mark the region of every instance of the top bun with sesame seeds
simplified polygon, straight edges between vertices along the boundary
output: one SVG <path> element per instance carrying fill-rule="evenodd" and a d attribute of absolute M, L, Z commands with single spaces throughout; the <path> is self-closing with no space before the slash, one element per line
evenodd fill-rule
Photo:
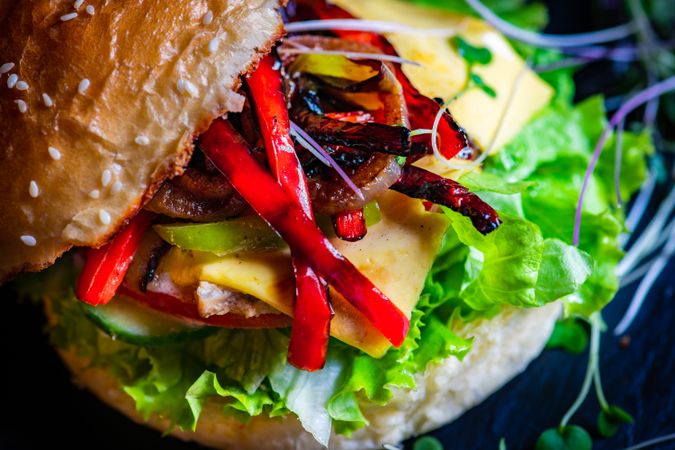
<path fill-rule="evenodd" d="M 146 202 L 165 179 L 180 173 L 192 154 L 192 138 L 207 128 L 213 119 L 228 111 L 240 111 L 244 100 L 237 92 L 241 74 L 250 71 L 284 31 L 278 10 L 280 0 L 183 0 L 168 2 L 162 0 L 108 1 L 0 0 L 0 190 L 3 200 L 0 209 L 0 283 L 22 270 L 37 271 L 47 266 L 72 246 L 101 246 Z"/>

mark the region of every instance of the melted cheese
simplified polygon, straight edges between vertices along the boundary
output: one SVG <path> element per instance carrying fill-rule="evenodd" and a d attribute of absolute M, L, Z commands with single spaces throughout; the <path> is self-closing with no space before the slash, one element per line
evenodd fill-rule
<path fill-rule="evenodd" d="M 331 239 L 336 248 L 380 289 L 408 316 L 418 301 L 426 276 L 430 269 L 448 224 L 444 215 L 426 212 L 420 202 L 391 191 L 384 195 L 379 201 L 383 220 L 370 228 L 365 238 L 359 242 L 349 243 L 335 238 Z M 206 281 L 251 295 L 267 303 L 285 314 L 293 315 L 294 284 L 289 250 L 281 251 L 220 257 L 207 253 L 185 251 L 173 248 L 162 260 L 159 271 L 168 272 L 175 283 L 181 286 L 195 286 L 200 281 Z M 331 298 L 336 315 L 331 323 L 331 335 L 376 357 L 382 356 L 390 345 L 368 321 L 336 292 L 331 291 Z"/>
<path fill-rule="evenodd" d="M 504 115 L 504 123 L 496 137 L 493 149 L 497 150 L 510 141 L 537 111 L 549 103 L 553 90 L 532 71 L 525 66 L 522 60 L 503 37 L 487 24 L 479 20 L 445 12 L 443 10 L 423 7 L 399 0 L 371 0 L 365 1 L 343 0 L 332 1 L 359 18 L 400 23 L 424 29 L 437 28 L 452 28 L 472 45 L 489 48 L 493 56 L 490 64 L 484 66 L 476 65 L 472 70 L 497 92 L 496 98 L 492 98 L 480 90 L 473 88 L 451 104 L 449 109 L 457 121 L 480 146 L 487 148 L 495 135 L 500 119 Z M 448 100 L 457 94 L 465 86 L 467 74 L 466 62 L 448 42 L 447 38 L 416 34 L 391 33 L 386 35 L 401 57 L 419 62 L 423 66 L 403 65 L 403 70 L 417 88 L 426 96 Z M 504 111 L 512 94 L 513 98 L 505 116 Z"/>

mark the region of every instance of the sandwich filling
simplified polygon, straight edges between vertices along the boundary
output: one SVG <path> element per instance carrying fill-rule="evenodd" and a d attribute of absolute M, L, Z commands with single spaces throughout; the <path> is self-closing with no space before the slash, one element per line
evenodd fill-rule
<path fill-rule="evenodd" d="M 512 308 L 532 308 L 562 300 L 567 314 L 589 315 L 605 306 L 619 286 L 613 271 L 621 255 L 618 239 L 623 219 L 610 187 L 613 160 L 603 156 L 584 207 L 584 226 L 580 247 L 571 246 L 575 206 L 585 168 L 604 121 L 602 99 L 594 98 L 572 107 L 569 99 L 570 73 L 558 72 L 543 80 L 533 73 L 505 39 L 479 20 L 415 6 L 399 0 L 370 0 L 366 2 L 335 2 L 345 9 L 318 1 L 297 2 L 292 21 L 353 18 L 383 19 L 412 26 L 455 28 L 455 38 L 392 34 L 385 37 L 369 31 L 341 30 L 291 34 L 266 57 L 239 93 L 247 99 L 243 111 L 217 120 L 196 142 L 196 150 L 183 175 L 166 181 L 130 224 L 101 249 L 73 253 L 40 277 L 58 322 L 51 327 L 54 342 L 64 348 L 75 348 L 95 364 L 111 369 L 142 414 L 158 416 L 185 430 L 195 428 L 205 400 L 222 399 L 224 412 L 241 418 L 294 415 L 325 446 L 332 430 L 346 435 L 368 424 L 361 407 L 366 403 L 385 404 L 395 388 L 414 389 L 414 375 L 450 356 L 461 358 L 471 349 L 472 338 L 454 333 L 467 321 L 490 318 Z M 644 155 L 652 150 L 649 137 L 624 133 L 623 153 L 631 161 L 622 174 L 634 190 L 646 174 Z M 556 58 L 547 51 L 539 58 Z"/>

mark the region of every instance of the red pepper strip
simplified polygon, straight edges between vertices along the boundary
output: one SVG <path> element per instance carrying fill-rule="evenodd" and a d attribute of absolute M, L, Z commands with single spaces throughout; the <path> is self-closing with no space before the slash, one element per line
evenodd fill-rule
<path fill-rule="evenodd" d="M 307 183 L 290 135 L 290 123 L 284 95 L 282 89 L 281 75 L 275 68 L 275 59 L 270 54 L 262 59 L 257 70 L 247 79 L 257 114 L 270 165 L 279 183 L 309 218 L 314 221 Z M 311 371 L 319 370 L 324 366 L 330 334 L 330 323 L 333 313 L 328 297 L 325 282 L 300 258 L 293 255 L 293 264 L 296 281 L 296 297 L 294 311 L 294 325 L 291 332 L 288 354 L 289 363 L 300 369 Z"/>
<path fill-rule="evenodd" d="M 401 83 L 408 109 L 412 129 L 431 129 L 440 106 L 436 101 L 423 95 L 415 88 L 401 69 L 400 64 L 395 64 L 395 71 L 397 79 Z M 448 159 L 453 157 L 466 147 L 470 147 L 468 138 L 463 130 L 459 127 L 450 114 L 446 110 L 439 124 L 438 131 L 441 142 L 441 154 Z M 384 53 L 389 55 L 398 56 L 393 46 L 383 37 L 375 33 L 369 32 L 345 30 L 334 30 L 335 34 L 342 38 L 366 43 L 377 47 Z M 320 19 L 354 19 L 351 14 L 335 5 L 330 5 L 324 1 L 315 1 L 310 3 L 314 14 Z M 432 148 L 430 138 L 428 134 L 425 138 L 428 149 Z"/>
<path fill-rule="evenodd" d="M 124 277 L 129 267 L 143 235 L 153 219 L 153 215 L 146 211 L 140 211 L 127 226 L 116 234 L 110 242 L 100 248 L 88 250 L 85 264 L 80 275 L 76 288 L 76 295 L 78 299 L 93 306 L 97 306 L 108 303 L 114 296 Z"/>
<path fill-rule="evenodd" d="M 183 301 L 167 294 L 152 292 L 141 293 L 122 284 L 119 289 L 118 293 L 144 304 L 150 308 L 192 322 L 196 322 L 200 324 L 225 328 L 245 328 L 250 329 L 273 328 L 283 328 L 291 325 L 291 319 L 283 314 L 264 314 L 249 318 L 236 314 L 215 315 L 205 318 L 200 315 L 196 304 Z"/>
<path fill-rule="evenodd" d="M 374 118 L 372 114 L 368 112 L 364 111 L 351 111 L 349 112 L 333 112 L 325 113 L 324 115 L 329 118 L 348 122 L 353 123 L 365 123 L 374 122 Z"/>
<path fill-rule="evenodd" d="M 401 178 L 390 188 L 411 197 L 421 199 L 445 206 L 470 218 L 475 228 L 483 234 L 487 234 L 496 229 L 501 223 L 499 216 L 493 208 L 463 186 L 455 181 L 443 177 L 415 166 L 406 165 L 402 167 Z"/>
<path fill-rule="evenodd" d="M 398 347 L 403 343 L 409 327 L 409 320 L 400 310 L 343 256 L 336 250 L 316 225 L 251 155 L 247 144 L 228 122 L 221 120 L 216 120 L 201 138 L 201 147 L 204 152 L 260 216 L 270 224 L 284 239 L 294 253 L 305 260 L 358 310 L 394 345 Z"/>
<path fill-rule="evenodd" d="M 337 236 L 344 241 L 355 242 L 364 238 L 367 233 L 367 229 L 363 209 L 354 211 L 350 211 L 339 213 L 332 217 L 333 226 Z"/>
<path fill-rule="evenodd" d="M 380 152 L 406 156 L 410 154 L 410 130 L 404 127 L 371 122 L 363 123 L 358 123 L 332 119 L 325 115 L 317 114 L 308 109 L 297 107 L 292 110 L 294 121 L 319 143 L 329 145 L 340 145 L 360 150 Z"/>

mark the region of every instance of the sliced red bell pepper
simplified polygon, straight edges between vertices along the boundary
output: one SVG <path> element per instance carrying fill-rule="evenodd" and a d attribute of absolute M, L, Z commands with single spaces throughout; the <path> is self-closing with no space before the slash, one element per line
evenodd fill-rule
<path fill-rule="evenodd" d="M 260 128 L 267 152 L 268 160 L 276 179 L 308 217 L 313 221 L 313 213 L 305 176 L 290 135 L 290 122 L 284 94 L 282 90 L 281 74 L 275 68 L 276 61 L 270 54 L 261 60 L 258 69 L 248 78 L 248 84 L 258 118 Z M 296 282 L 296 297 L 294 309 L 294 325 L 291 331 L 288 355 L 288 362 L 298 368 L 309 371 L 321 370 L 325 363 L 330 333 L 330 323 L 333 313 L 328 297 L 326 283 L 300 258 L 293 254 L 293 263 Z"/>
<path fill-rule="evenodd" d="M 289 245 L 294 254 L 304 259 L 319 274 L 363 314 L 375 328 L 395 346 L 401 346 L 409 328 L 409 320 L 399 309 L 343 256 L 336 250 L 312 220 L 280 186 L 275 180 L 252 156 L 246 143 L 229 122 L 217 119 L 201 137 L 201 147 L 206 155 L 227 178 L 254 210 L 276 230 Z"/>
<path fill-rule="evenodd" d="M 93 306 L 105 304 L 112 299 L 123 280 L 143 235 L 149 226 L 153 218 L 152 214 L 146 211 L 141 211 L 131 220 L 129 224 L 115 235 L 112 240 L 105 245 L 97 249 L 88 249 L 86 257 L 86 261 L 77 283 L 76 290 L 76 295 L 78 299 Z"/>
<path fill-rule="evenodd" d="M 143 293 L 130 288 L 124 284 L 119 287 L 118 293 L 144 304 L 152 309 L 194 322 L 210 326 L 229 328 L 258 329 L 267 328 L 283 328 L 291 325 L 291 319 L 283 314 L 264 314 L 249 318 L 236 314 L 215 315 L 205 318 L 200 315 L 197 306 L 193 303 L 188 303 L 169 295 L 150 291 Z"/>
<path fill-rule="evenodd" d="M 355 242 L 364 238 L 367 233 L 367 227 L 363 209 L 353 211 L 348 211 L 337 214 L 332 217 L 333 226 L 337 236 L 344 241 Z"/>
<path fill-rule="evenodd" d="M 459 183 L 418 167 L 410 165 L 401 167 L 401 176 L 391 188 L 410 197 L 421 199 L 445 206 L 470 218 L 475 228 L 483 234 L 487 234 L 499 227 L 501 221 L 497 213 L 492 207 Z"/>
<path fill-rule="evenodd" d="M 411 125 L 413 129 L 431 129 L 440 106 L 436 101 L 421 94 L 413 85 L 401 69 L 400 65 L 395 64 L 395 75 L 403 88 L 404 95 L 408 108 Z M 449 113 L 445 111 L 439 124 L 438 131 L 441 143 L 440 153 L 447 159 L 452 158 L 465 148 L 470 147 L 467 135 L 457 124 Z M 397 52 L 391 44 L 382 36 L 372 32 L 345 30 L 333 30 L 339 37 L 368 44 L 376 47 L 386 54 L 397 56 Z M 354 19 L 352 15 L 340 7 L 330 4 L 323 0 L 310 2 L 313 14 L 319 19 Z M 423 135 L 418 139 L 424 139 L 430 149 L 430 140 L 429 135 Z"/>
<path fill-rule="evenodd" d="M 375 120 L 374 116 L 370 112 L 362 111 L 350 111 L 348 112 L 330 112 L 323 114 L 327 117 L 332 119 L 344 121 L 352 123 L 365 123 L 374 122 Z"/>

